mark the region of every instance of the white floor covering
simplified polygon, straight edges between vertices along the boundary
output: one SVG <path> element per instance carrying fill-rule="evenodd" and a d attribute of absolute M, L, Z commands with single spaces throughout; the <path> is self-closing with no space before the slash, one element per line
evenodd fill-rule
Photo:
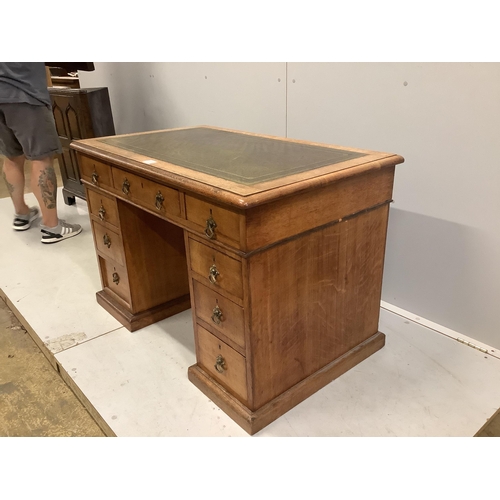
<path fill-rule="evenodd" d="M 101 288 L 86 203 L 78 198 L 76 206 L 66 206 L 59 191 L 59 217 L 83 225 L 83 234 L 55 245 L 41 245 L 38 225 L 23 233 L 11 230 L 13 212 L 10 199 L 0 199 L 0 288 L 74 381 L 92 405 L 117 436 L 248 436 L 237 424 L 188 381 L 187 368 L 196 362 L 190 310 L 133 333 L 129 332 L 97 304 L 94 293 Z M 381 308 L 380 330 L 388 336 L 384 348 L 297 406 L 254 436 L 465 436 L 473 436 L 500 405 L 500 360 Z M 27 194 L 28 203 L 36 205 L 34 195 Z"/>

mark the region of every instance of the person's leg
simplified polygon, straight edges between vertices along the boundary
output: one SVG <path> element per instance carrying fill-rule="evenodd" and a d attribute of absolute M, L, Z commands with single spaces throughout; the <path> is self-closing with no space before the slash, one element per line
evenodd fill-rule
<path fill-rule="evenodd" d="M 15 214 L 12 227 L 17 231 L 23 231 L 29 229 L 32 223 L 39 215 L 39 210 L 35 207 L 30 207 L 26 204 L 24 196 L 25 184 L 24 167 L 25 159 L 24 155 L 5 157 L 2 174 L 14 205 Z"/>
<path fill-rule="evenodd" d="M 53 156 L 49 156 L 41 158 L 32 159 L 32 169 L 31 184 L 32 190 L 38 200 L 42 214 L 42 222 L 40 226 L 42 235 L 41 241 L 46 244 L 55 243 L 79 234 L 82 230 L 81 226 L 77 224 L 70 224 L 65 221 L 58 218 L 57 209 L 57 179 L 53 164 Z"/>
<path fill-rule="evenodd" d="M 25 184 L 24 167 L 25 159 L 24 154 L 20 156 L 12 157 L 11 158 L 5 157 L 3 167 L 3 176 L 14 205 L 15 213 L 19 215 L 26 215 L 30 212 L 30 208 L 26 205 L 24 197 Z"/>
<path fill-rule="evenodd" d="M 25 103 L 0 104 L 0 133 L 2 126 L 2 121 L 9 131 L 8 140 L 11 134 L 16 141 L 16 145 L 32 163 L 31 188 L 39 203 L 43 219 L 40 225 L 42 236 L 41 243 L 55 243 L 79 234 L 83 230 L 79 224 L 68 224 L 64 220 L 58 219 L 56 202 L 57 190 L 57 180 L 53 165 L 53 155 L 61 150 L 60 144 L 51 110 L 45 106 L 38 106 Z M 14 221 L 14 229 L 19 230 L 29 229 L 31 223 L 38 215 L 38 209 L 32 208 L 27 216 L 23 216 L 26 220 L 20 220 L 17 216 Z M 10 158 L 16 155 L 10 154 Z"/>
<path fill-rule="evenodd" d="M 49 227 L 54 227 L 58 225 L 57 206 L 57 179 L 53 164 L 53 157 L 49 156 L 36 160 L 32 160 L 31 189 L 38 201 L 42 215 L 42 225 Z"/>

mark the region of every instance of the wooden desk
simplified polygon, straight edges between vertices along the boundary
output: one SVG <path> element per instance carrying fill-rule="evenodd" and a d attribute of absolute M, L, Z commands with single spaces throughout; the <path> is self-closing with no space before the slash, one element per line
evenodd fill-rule
<path fill-rule="evenodd" d="M 251 435 L 383 346 L 386 338 L 378 329 L 383 265 L 389 206 L 392 196 L 395 165 L 405 161 L 398 155 L 324 145 L 206 127 L 197 127 L 76 141 L 70 146 L 77 151 L 87 197 L 103 289 L 97 293 L 97 302 L 132 331 L 192 307 L 197 363 L 188 369 L 189 379 Z"/>

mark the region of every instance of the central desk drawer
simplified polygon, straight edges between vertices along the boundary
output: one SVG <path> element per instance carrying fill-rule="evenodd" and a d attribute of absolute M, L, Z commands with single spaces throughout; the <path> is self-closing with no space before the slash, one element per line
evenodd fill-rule
<path fill-rule="evenodd" d="M 143 207 L 153 211 L 161 215 L 180 217 L 181 213 L 179 196 L 179 192 L 174 189 L 147 179 L 142 178 L 133 174 L 114 167 L 112 168 L 113 186 L 121 195 Z"/>
<path fill-rule="evenodd" d="M 211 288 L 225 291 L 243 300 L 242 264 L 240 260 L 232 258 L 218 251 L 189 237 L 190 264 L 192 271 L 207 279 L 205 283 Z"/>
<path fill-rule="evenodd" d="M 243 402 L 247 402 L 247 393 L 246 359 L 240 354 L 199 325 L 197 325 L 197 350 L 198 354 L 197 361 L 202 368 Z"/>
<path fill-rule="evenodd" d="M 123 245 L 120 235 L 106 227 L 96 221 L 92 221 L 93 228 L 96 246 L 99 252 L 123 266 L 125 265 Z"/>

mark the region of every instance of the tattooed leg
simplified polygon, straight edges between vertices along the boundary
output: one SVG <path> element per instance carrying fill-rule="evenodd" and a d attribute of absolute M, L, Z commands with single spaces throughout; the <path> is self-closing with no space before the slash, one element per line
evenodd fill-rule
<path fill-rule="evenodd" d="M 49 227 L 55 227 L 58 223 L 56 198 L 57 196 L 57 180 L 53 165 L 52 156 L 46 158 L 32 161 L 32 170 L 31 185 L 33 192 L 37 198 L 42 215 L 42 223 Z"/>
<path fill-rule="evenodd" d="M 25 179 L 24 174 L 24 164 L 25 158 L 23 155 L 18 157 L 8 158 L 4 158 L 3 177 L 6 183 L 10 195 L 14 205 L 15 213 L 22 215 L 29 213 L 29 208 L 26 204 L 24 198 Z"/>
<path fill-rule="evenodd" d="M 40 189 L 44 204 L 49 209 L 56 208 L 57 181 L 54 169 L 52 165 L 48 165 L 45 169 L 41 171 L 38 180 L 38 186 Z"/>
<path fill-rule="evenodd" d="M 6 185 L 10 196 L 12 197 L 13 191 L 14 193 L 14 188 L 13 184 L 10 183 L 7 179 L 5 172 L 3 170 L 2 174 Z"/>

